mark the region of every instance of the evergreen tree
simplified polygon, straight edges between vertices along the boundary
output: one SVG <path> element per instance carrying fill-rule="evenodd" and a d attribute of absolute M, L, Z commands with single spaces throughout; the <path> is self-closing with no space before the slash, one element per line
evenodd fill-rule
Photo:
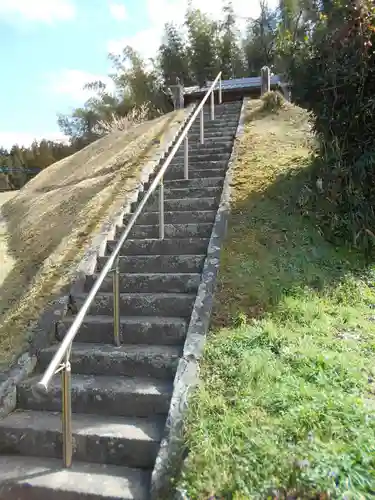
<path fill-rule="evenodd" d="M 185 24 L 187 28 L 188 44 L 187 50 L 190 63 L 190 67 L 194 82 L 203 87 L 207 80 L 213 80 L 217 75 L 220 69 L 218 39 L 218 28 L 217 23 L 212 20 L 198 9 L 193 9 L 190 4 L 187 12 Z"/>
<path fill-rule="evenodd" d="M 185 43 L 182 34 L 174 24 L 167 23 L 165 26 L 165 31 L 162 44 L 159 49 L 159 53 L 158 58 L 160 70 L 164 81 L 167 85 L 175 85 L 177 77 L 186 86 L 191 85 L 192 83 L 189 72 L 189 61 Z"/>
<path fill-rule="evenodd" d="M 223 9 L 224 19 L 221 25 L 221 28 L 219 40 L 219 55 L 222 74 L 224 79 L 233 78 L 237 78 L 245 76 L 245 70 L 244 63 L 245 59 L 241 44 L 239 31 L 236 26 L 236 19 L 235 17 L 232 3 L 229 1 L 224 5 Z"/>
<path fill-rule="evenodd" d="M 244 42 L 244 48 L 247 62 L 248 70 L 251 76 L 259 76 L 261 68 L 266 65 L 273 67 L 275 56 L 276 40 L 277 18 L 277 11 L 269 8 L 265 0 L 261 0 L 260 5 L 261 11 L 259 17 L 248 22 L 246 36 Z"/>

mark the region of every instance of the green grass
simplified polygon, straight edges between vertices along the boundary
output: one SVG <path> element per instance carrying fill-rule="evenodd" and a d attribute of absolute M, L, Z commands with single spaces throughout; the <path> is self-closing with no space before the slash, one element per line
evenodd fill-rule
<path fill-rule="evenodd" d="M 238 148 L 230 226 L 222 256 L 221 273 L 215 305 L 213 330 L 210 334 L 201 366 L 201 382 L 191 401 L 185 428 L 188 455 L 178 482 L 192 500 L 212 497 L 229 499 L 298 498 L 335 498 L 358 499 L 374 498 L 375 492 L 375 372 L 375 292 L 375 272 L 358 254 L 332 246 L 324 240 L 309 218 L 300 213 L 301 197 L 309 182 L 312 144 L 306 116 L 302 110 L 289 106 L 275 114 L 264 113 L 257 103 L 252 103 L 245 133 Z"/>

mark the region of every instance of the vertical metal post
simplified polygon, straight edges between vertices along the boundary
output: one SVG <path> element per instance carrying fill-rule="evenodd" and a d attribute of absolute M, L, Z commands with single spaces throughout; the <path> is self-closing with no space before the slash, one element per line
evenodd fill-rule
<path fill-rule="evenodd" d="M 119 261 L 119 257 L 117 257 L 114 264 L 113 275 L 113 309 L 114 331 L 114 343 L 118 348 L 121 344 L 120 335 L 120 276 Z"/>
<path fill-rule="evenodd" d="M 184 143 L 184 179 L 187 180 L 188 180 L 189 175 L 188 166 L 188 143 L 188 136 L 186 135 Z"/>
<path fill-rule="evenodd" d="M 70 359 L 71 345 L 66 354 L 63 370 L 61 370 L 62 394 L 62 424 L 63 446 L 63 464 L 64 468 L 70 468 L 72 464 L 73 447 L 72 428 L 72 419 L 71 396 L 71 368 Z"/>
<path fill-rule="evenodd" d="M 219 90 L 218 95 L 219 93 L 219 98 L 218 100 L 219 104 L 222 104 L 222 81 L 220 76 L 219 83 Z"/>
<path fill-rule="evenodd" d="M 204 107 L 201 108 L 200 117 L 200 143 L 203 144 L 204 144 Z"/>
<path fill-rule="evenodd" d="M 163 178 L 161 178 L 159 186 L 159 237 L 160 239 L 164 239 L 165 230 L 164 225 L 164 182 Z"/>
<path fill-rule="evenodd" d="M 211 120 L 214 120 L 215 118 L 214 101 L 214 93 L 212 90 L 211 95 Z"/>

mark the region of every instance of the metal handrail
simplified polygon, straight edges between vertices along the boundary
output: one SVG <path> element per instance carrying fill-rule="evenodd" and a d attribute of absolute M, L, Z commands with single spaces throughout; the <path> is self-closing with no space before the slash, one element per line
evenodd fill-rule
<path fill-rule="evenodd" d="M 117 346 L 121 346 L 120 335 L 119 272 L 119 257 L 120 251 L 134 224 L 148 200 L 159 184 L 160 189 L 159 196 L 159 238 L 164 239 L 164 193 L 163 178 L 165 173 L 181 144 L 185 140 L 184 155 L 184 178 L 188 180 L 188 133 L 195 120 L 200 112 L 200 142 L 204 144 L 204 104 L 211 95 L 211 119 L 213 120 L 215 115 L 214 104 L 214 90 L 218 83 L 218 101 L 220 105 L 222 100 L 221 72 L 220 72 L 187 123 L 160 170 L 155 177 L 145 195 L 142 199 L 134 213 L 131 217 L 116 246 L 92 287 L 86 299 L 40 380 L 36 386 L 36 390 L 44 393 L 48 392 L 48 387 L 55 374 L 62 373 L 62 421 L 63 443 L 63 459 L 64 467 L 69 468 L 72 463 L 73 446 L 72 437 L 71 383 L 71 370 L 70 357 L 72 344 L 93 301 L 108 274 L 113 271 L 114 315 L 114 341 Z"/>

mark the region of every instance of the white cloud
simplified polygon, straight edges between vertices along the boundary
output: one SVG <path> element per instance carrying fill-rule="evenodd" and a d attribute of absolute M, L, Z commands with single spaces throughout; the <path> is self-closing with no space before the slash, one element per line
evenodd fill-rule
<path fill-rule="evenodd" d="M 110 13 L 114 19 L 118 20 L 119 21 L 125 20 L 127 17 L 127 13 L 125 5 L 118 3 L 110 3 L 109 7 Z"/>
<path fill-rule="evenodd" d="M 0 0 L 0 17 L 11 23 L 17 23 L 20 21 L 36 21 L 50 24 L 58 20 L 70 20 L 74 18 L 76 13 L 75 7 L 71 0 Z"/>
<path fill-rule="evenodd" d="M 166 22 L 173 22 L 179 26 L 183 23 L 188 4 L 188 0 L 146 0 L 147 6 L 147 13 L 149 28 L 138 32 L 133 36 L 109 41 L 107 47 L 110 52 L 118 54 L 128 44 L 141 53 L 144 58 L 149 58 L 154 56 L 161 42 L 164 26 Z M 238 25 L 241 29 L 245 25 L 246 19 L 256 17 L 260 13 L 259 0 L 252 0 L 248 1 L 240 0 L 232 0 L 233 7 L 238 20 Z M 201 0 L 192 0 L 192 6 L 198 8 L 216 18 L 220 18 L 222 11 L 222 3 L 215 0 L 209 0 L 205 2 Z M 269 6 L 275 6 L 278 4 L 278 0 L 269 0 Z"/>
<path fill-rule="evenodd" d="M 30 146 L 34 140 L 41 141 L 42 139 L 46 139 L 58 142 L 67 142 L 68 138 L 63 134 L 59 132 L 48 132 L 44 134 L 40 134 L 36 135 L 31 133 L 25 132 L 4 132 L 0 131 L 0 147 L 5 147 L 3 148 L 10 149 L 13 145 L 18 144 L 21 148 L 22 146 L 26 147 Z"/>
<path fill-rule="evenodd" d="M 106 84 L 109 92 L 114 91 L 114 85 L 112 80 L 108 76 L 91 73 L 79 70 L 65 69 L 47 76 L 47 85 L 50 91 L 57 94 L 61 94 L 69 96 L 72 100 L 82 104 L 90 97 L 96 94 L 96 92 L 84 89 L 85 84 L 99 80 Z"/>

